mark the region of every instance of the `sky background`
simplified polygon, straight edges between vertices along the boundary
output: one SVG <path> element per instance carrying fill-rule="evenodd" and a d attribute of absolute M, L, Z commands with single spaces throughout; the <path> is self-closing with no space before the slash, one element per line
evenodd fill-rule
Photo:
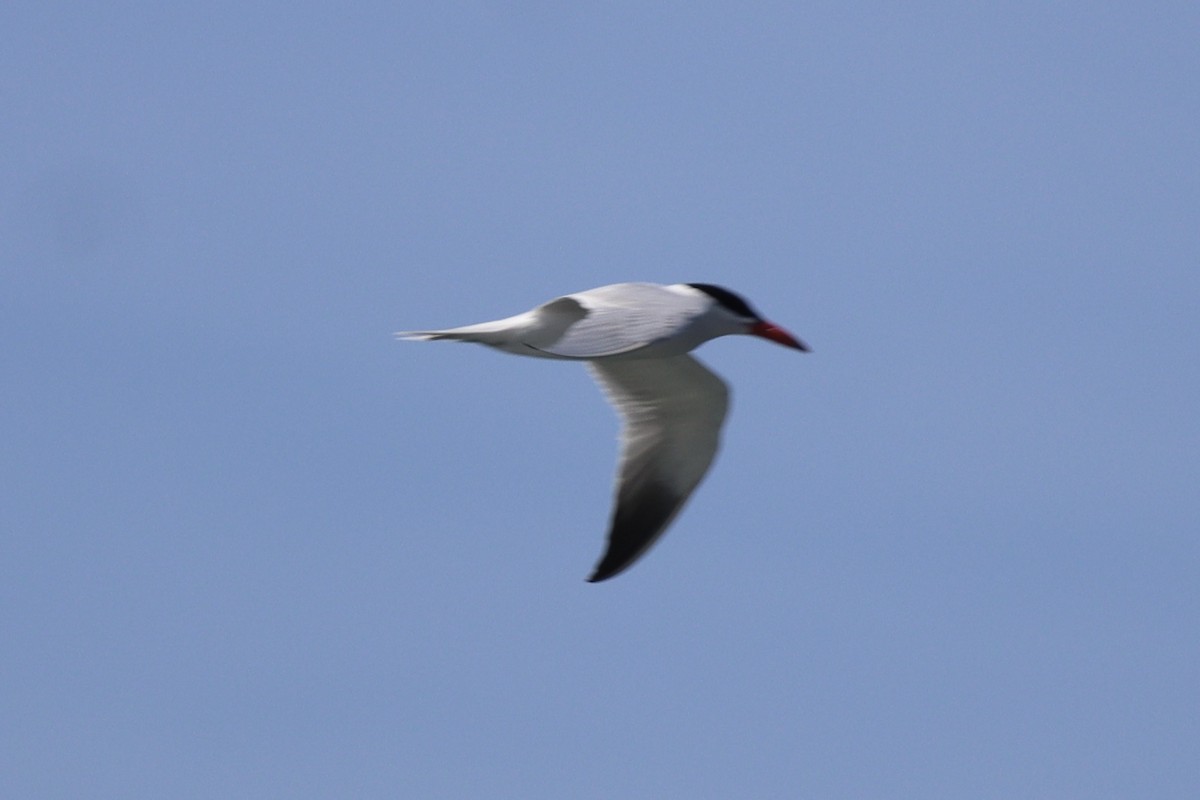
<path fill-rule="evenodd" d="M 0 5 L 0 796 L 15 798 L 1181 798 L 1200 797 L 1200 145 L 1200 7 L 1193 2 L 846 3 L 9 3 Z M 568 292 L 626 280 L 726 284 L 814 347 L 808 356 L 740 336 L 705 345 L 699 356 L 734 386 L 734 405 L 717 465 L 672 530 L 633 570 L 599 586 L 583 582 L 604 547 L 617 421 L 582 368 L 456 345 L 395 343 L 391 332 L 504 317 Z"/>

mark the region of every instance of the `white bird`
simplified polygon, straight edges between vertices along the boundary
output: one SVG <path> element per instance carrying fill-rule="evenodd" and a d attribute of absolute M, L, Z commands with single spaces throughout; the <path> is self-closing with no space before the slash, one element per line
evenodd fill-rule
<path fill-rule="evenodd" d="M 809 351 L 805 344 L 780 327 L 763 319 L 745 300 L 723 287 L 702 283 L 678 284 L 622 283 L 565 295 L 524 313 L 499 320 L 443 330 L 400 332 L 397 337 L 416 340 L 451 340 L 480 343 L 509 353 L 545 358 L 587 361 L 587 366 L 623 420 L 619 469 L 606 551 L 588 580 L 595 583 L 613 577 L 631 566 L 665 531 L 709 469 L 717 450 L 730 392 L 722 379 L 686 353 L 719 335 L 744 334 L 758 336 L 798 350 Z"/>

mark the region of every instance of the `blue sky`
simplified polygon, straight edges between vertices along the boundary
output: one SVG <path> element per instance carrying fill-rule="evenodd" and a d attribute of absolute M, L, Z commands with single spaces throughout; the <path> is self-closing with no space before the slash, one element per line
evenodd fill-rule
<path fill-rule="evenodd" d="M 9 2 L 0 11 L 0 314 L 3 643 L 0 661 L 0 793 L 7 797 L 1194 798 L 1200 790 L 1199 544 L 1200 168 L 1200 13 L 1194 3 L 656 3 L 64 4 Z M 814 347 L 808 356 L 740 337 L 707 344 L 699 355 L 735 387 L 723 453 L 686 512 L 643 563 L 601 586 L 583 582 L 604 544 L 617 421 L 582 368 L 459 346 L 393 342 L 392 330 L 456 325 L 508 315 L 567 292 L 625 280 L 727 284 Z"/>

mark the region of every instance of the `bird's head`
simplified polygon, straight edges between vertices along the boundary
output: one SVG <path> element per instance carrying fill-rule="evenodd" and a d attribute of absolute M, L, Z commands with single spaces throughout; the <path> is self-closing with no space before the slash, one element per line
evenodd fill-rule
<path fill-rule="evenodd" d="M 809 346 L 781 327 L 765 319 L 742 297 L 727 289 L 712 284 L 700 283 L 691 283 L 687 285 L 708 295 L 714 301 L 714 312 L 727 317 L 741 329 L 737 332 L 761 337 L 785 346 L 809 353 Z"/>

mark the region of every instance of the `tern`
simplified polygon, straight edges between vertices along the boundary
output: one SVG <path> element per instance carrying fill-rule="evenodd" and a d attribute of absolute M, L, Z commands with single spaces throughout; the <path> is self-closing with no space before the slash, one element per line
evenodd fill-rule
<path fill-rule="evenodd" d="M 494 321 L 441 330 L 397 332 L 396 337 L 413 340 L 445 340 L 478 343 L 512 354 L 553 359 L 583 361 L 622 419 L 618 475 L 605 552 L 587 581 L 602 582 L 628 569 L 662 536 L 707 472 L 716 454 L 729 400 L 728 384 L 688 353 L 706 341 L 725 335 L 750 334 L 806 353 L 810 348 L 787 331 L 763 318 L 745 299 L 723 287 L 705 283 L 672 284 L 620 283 L 562 296 L 521 314 Z"/>

